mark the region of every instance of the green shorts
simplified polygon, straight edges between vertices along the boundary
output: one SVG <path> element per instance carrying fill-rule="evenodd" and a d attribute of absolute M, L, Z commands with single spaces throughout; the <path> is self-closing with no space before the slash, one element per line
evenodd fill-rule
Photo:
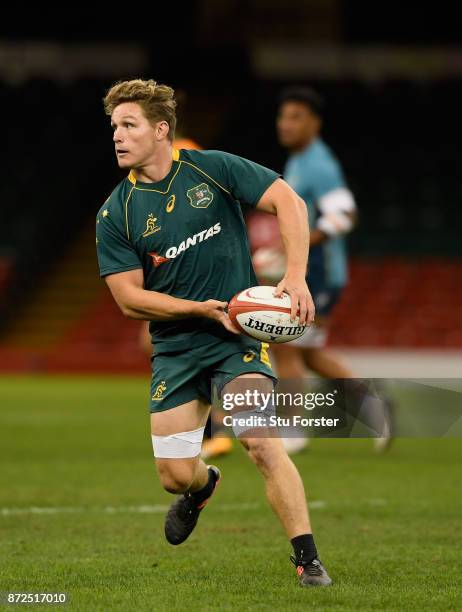
<path fill-rule="evenodd" d="M 150 412 L 161 412 L 199 398 L 212 404 L 212 380 L 219 393 L 224 385 L 241 374 L 253 372 L 263 374 L 271 378 L 276 382 L 277 378 L 272 370 L 267 351 L 268 344 L 257 341 L 252 341 L 243 343 L 238 341 L 222 341 L 214 345 L 207 345 L 191 349 L 185 352 L 180 352 L 157 354 L 153 357 Z"/>

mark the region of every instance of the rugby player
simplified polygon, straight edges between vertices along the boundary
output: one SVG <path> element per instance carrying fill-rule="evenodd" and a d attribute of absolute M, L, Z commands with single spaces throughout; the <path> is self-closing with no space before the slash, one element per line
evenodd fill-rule
<path fill-rule="evenodd" d="M 227 301 L 237 292 L 256 284 L 240 204 L 245 203 L 277 216 L 287 256 L 286 274 L 276 289 L 276 296 L 285 291 L 291 296 L 292 317 L 309 324 L 314 320 L 314 306 L 305 280 L 309 240 L 306 204 L 278 174 L 251 161 L 224 152 L 175 150 L 172 146 L 176 123 L 174 90 L 149 79 L 117 82 L 104 97 L 104 110 L 111 119 L 116 157 L 119 167 L 130 172 L 117 186 L 97 214 L 97 246 L 100 271 L 123 314 L 134 319 L 149 320 L 154 347 L 151 395 L 151 430 L 154 454 L 160 482 L 167 491 L 177 495 L 166 516 L 165 533 L 168 542 L 176 546 L 188 538 L 222 476 L 216 467 L 206 465 L 200 457 L 201 442 L 211 402 L 211 381 L 219 381 L 219 391 L 230 394 L 244 382 L 253 388 L 272 389 L 275 378 L 268 359 L 266 345 L 237 333 L 226 312 Z M 300 584 L 304 586 L 326 586 L 332 583 L 318 556 L 311 529 L 303 483 L 279 438 L 251 435 L 245 432 L 238 438 L 265 479 L 267 498 L 291 541 Z"/>
<path fill-rule="evenodd" d="M 316 308 L 316 323 L 300 338 L 286 346 L 274 347 L 284 352 L 284 358 L 278 361 L 278 374 L 282 377 L 289 376 L 294 369 L 290 362 L 297 357 L 300 349 L 306 365 L 315 372 L 327 378 L 350 378 L 354 374 L 333 352 L 325 347 L 331 313 L 347 282 L 347 258 L 344 237 L 353 227 L 356 214 L 356 208 L 353 196 L 346 184 L 338 161 L 320 136 L 322 121 L 322 100 L 312 89 L 297 87 L 282 92 L 277 120 L 277 131 L 280 144 L 291 152 L 283 173 L 287 181 L 306 203 L 312 227 L 310 235 L 310 251 L 309 282 Z"/>
<path fill-rule="evenodd" d="M 305 366 L 320 376 L 332 379 L 350 379 L 356 376 L 348 364 L 334 351 L 326 346 L 332 313 L 348 281 L 346 235 L 353 229 L 357 216 L 354 196 L 346 183 L 339 161 L 321 137 L 323 110 L 323 100 L 316 91 L 306 87 L 291 87 L 282 92 L 279 101 L 279 108 L 276 125 L 279 143 L 290 152 L 284 171 L 285 179 L 306 203 L 312 228 L 310 235 L 310 262 L 307 280 L 316 306 L 316 322 L 302 337 L 289 344 L 273 346 L 278 375 L 283 378 L 303 379 Z M 391 440 L 391 407 L 389 401 L 383 400 L 380 410 L 369 410 L 369 420 L 374 423 L 375 430 L 382 432 L 382 436 L 373 440 L 377 451 L 387 450 Z M 284 441 L 288 449 L 298 450 L 307 444 L 307 439 L 292 438 Z M 377 407 L 377 402 L 372 401 L 367 404 Z"/>

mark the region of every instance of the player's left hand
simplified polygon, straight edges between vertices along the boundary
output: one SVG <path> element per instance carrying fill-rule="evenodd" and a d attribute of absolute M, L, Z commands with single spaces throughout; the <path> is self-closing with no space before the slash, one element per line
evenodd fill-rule
<path fill-rule="evenodd" d="M 299 313 L 299 321 L 300 325 L 310 325 L 314 322 L 315 308 L 309 289 L 304 278 L 296 278 L 289 276 L 285 276 L 279 283 L 276 288 L 274 295 L 278 298 L 284 291 L 291 297 L 291 321 L 293 321 Z"/>
<path fill-rule="evenodd" d="M 200 303 L 199 304 L 201 315 L 214 320 L 220 323 L 229 331 L 234 334 L 240 334 L 240 332 L 233 324 L 226 311 L 226 307 L 228 306 L 228 302 L 219 301 L 217 300 L 210 299 Z"/>

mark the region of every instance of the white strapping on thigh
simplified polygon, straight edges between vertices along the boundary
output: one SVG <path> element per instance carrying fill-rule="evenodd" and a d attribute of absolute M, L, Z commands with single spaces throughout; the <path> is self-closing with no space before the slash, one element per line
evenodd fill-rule
<path fill-rule="evenodd" d="M 205 427 L 201 427 L 192 431 L 181 432 L 167 436 L 160 436 L 152 435 L 152 441 L 155 458 L 190 458 L 195 457 L 200 454 L 202 441 L 204 435 Z"/>
<path fill-rule="evenodd" d="M 250 410 L 246 410 L 233 414 L 233 424 L 232 426 L 235 437 L 238 438 L 242 436 L 247 431 L 256 429 L 259 433 L 260 437 L 267 437 L 268 434 L 267 429 L 271 424 L 270 418 L 277 415 L 274 403 L 271 399 L 265 410 L 262 411 L 258 409 Z"/>

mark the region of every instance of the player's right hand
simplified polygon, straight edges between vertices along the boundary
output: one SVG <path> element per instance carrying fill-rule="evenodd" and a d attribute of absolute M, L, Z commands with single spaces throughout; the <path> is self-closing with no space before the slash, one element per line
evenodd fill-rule
<path fill-rule="evenodd" d="M 232 323 L 226 311 L 226 309 L 228 302 L 219 301 L 217 300 L 210 299 L 201 303 L 201 315 L 221 323 L 229 332 L 236 334 L 240 333 Z"/>

